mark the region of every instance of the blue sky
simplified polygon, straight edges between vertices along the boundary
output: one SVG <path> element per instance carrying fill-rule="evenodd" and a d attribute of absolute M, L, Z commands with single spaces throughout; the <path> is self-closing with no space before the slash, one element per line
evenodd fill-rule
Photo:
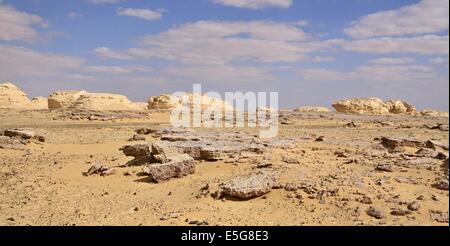
<path fill-rule="evenodd" d="M 0 0 L 0 81 L 12 81 L 32 96 L 45 96 L 56 90 L 76 89 L 123 94 L 136 101 L 144 101 L 150 96 L 182 90 L 190 91 L 193 83 L 202 83 L 204 91 L 279 91 L 281 108 L 288 108 L 309 105 L 329 105 L 336 99 L 374 96 L 386 99 L 405 99 L 420 108 L 448 109 L 449 92 L 448 83 L 448 17 L 448 0 L 227 0 L 72 0 L 68 1 L 46 0 Z"/>

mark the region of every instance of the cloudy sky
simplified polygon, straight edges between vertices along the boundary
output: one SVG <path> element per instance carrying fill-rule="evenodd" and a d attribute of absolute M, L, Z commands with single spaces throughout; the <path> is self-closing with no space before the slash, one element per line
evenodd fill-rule
<path fill-rule="evenodd" d="M 281 109 L 309 105 L 329 105 L 335 100 L 345 98 L 375 96 L 385 99 L 404 99 L 416 105 L 419 109 L 430 108 L 448 110 L 449 92 L 449 0 L 69 0 L 0 0 L 0 81 L 12 81 L 32 96 L 47 95 L 56 90 L 75 89 L 123 94 L 134 100 L 143 101 L 152 95 L 183 90 L 190 91 L 193 83 L 201 83 L 204 91 L 279 91 Z"/>

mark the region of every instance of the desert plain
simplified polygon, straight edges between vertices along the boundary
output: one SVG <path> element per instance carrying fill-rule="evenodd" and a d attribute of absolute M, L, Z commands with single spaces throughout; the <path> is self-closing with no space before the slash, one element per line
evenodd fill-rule
<path fill-rule="evenodd" d="M 70 226 L 93 225 L 315 225 L 433 225 L 448 226 L 448 150 L 449 128 L 448 115 L 410 112 L 343 112 L 321 108 L 309 108 L 279 111 L 278 136 L 272 139 L 261 139 L 257 137 L 258 129 L 246 127 L 222 128 L 173 128 L 170 124 L 170 111 L 154 98 L 131 109 L 108 110 L 107 104 L 93 110 L 85 105 L 98 104 L 107 97 L 81 104 L 87 107 L 60 104 L 58 108 L 49 109 L 44 98 L 41 107 L 3 107 L 0 111 L 0 225 L 59 225 Z M 1 102 L 5 105 L 20 93 L 8 83 L 3 96 L 10 98 Z M 366 106 L 374 104 L 370 102 L 360 110 L 375 109 Z M 151 110 L 152 103 L 161 107 Z"/>

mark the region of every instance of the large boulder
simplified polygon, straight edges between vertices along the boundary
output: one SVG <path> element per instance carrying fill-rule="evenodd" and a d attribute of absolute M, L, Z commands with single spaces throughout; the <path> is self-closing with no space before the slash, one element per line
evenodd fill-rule
<path fill-rule="evenodd" d="M 215 109 L 220 108 L 226 111 L 233 110 L 233 106 L 227 102 L 216 98 L 205 95 L 195 94 L 188 94 L 177 96 L 170 95 L 166 94 L 163 94 L 158 96 L 150 97 L 148 101 L 148 109 L 172 109 L 184 106 L 189 107 L 193 105 L 195 95 L 198 96 L 200 103 L 201 110 L 211 109 Z"/>
<path fill-rule="evenodd" d="M 0 108 L 15 109 L 26 109 L 30 108 L 31 104 L 31 103 L 26 94 L 11 82 L 5 82 L 7 83 L 0 84 Z"/>
<path fill-rule="evenodd" d="M 356 114 L 373 114 L 377 115 L 394 114 L 405 114 L 412 115 L 416 114 L 416 110 L 413 106 L 408 103 L 404 101 L 396 100 L 391 100 L 385 102 L 378 98 L 372 97 L 370 98 L 361 98 L 347 99 L 341 100 L 334 102 L 332 106 L 339 112 L 349 113 Z"/>
<path fill-rule="evenodd" d="M 294 110 L 294 111 L 299 112 L 311 113 L 318 112 L 324 113 L 325 112 L 330 112 L 330 109 L 326 108 L 327 107 L 313 106 L 308 106 L 304 107 L 301 107 Z"/>
<path fill-rule="evenodd" d="M 71 108 L 74 104 L 80 97 L 80 96 L 85 94 L 88 92 L 84 91 L 69 90 L 67 91 L 60 91 L 52 93 L 48 98 L 48 107 L 50 110 L 59 109 L 66 109 Z"/>

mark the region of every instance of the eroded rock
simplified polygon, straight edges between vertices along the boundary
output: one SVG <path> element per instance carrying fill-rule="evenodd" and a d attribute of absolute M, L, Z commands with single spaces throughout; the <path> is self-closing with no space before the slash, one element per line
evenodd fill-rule
<path fill-rule="evenodd" d="M 221 198 L 225 196 L 228 196 L 240 199 L 248 199 L 258 197 L 270 192 L 272 188 L 276 186 L 278 182 L 276 176 L 272 173 L 263 172 L 255 174 L 249 176 L 245 176 L 237 177 L 228 181 L 221 185 L 216 198 Z"/>
<path fill-rule="evenodd" d="M 172 156 L 170 161 L 165 163 L 155 164 L 151 164 L 147 165 L 144 169 L 144 173 L 148 175 L 153 181 L 158 183 L 174 178 L 179 178 L 191 174 L 195 172 L 195 162 L 193 158 L 186 154 L 180 154 L 182 155 Z"/>

